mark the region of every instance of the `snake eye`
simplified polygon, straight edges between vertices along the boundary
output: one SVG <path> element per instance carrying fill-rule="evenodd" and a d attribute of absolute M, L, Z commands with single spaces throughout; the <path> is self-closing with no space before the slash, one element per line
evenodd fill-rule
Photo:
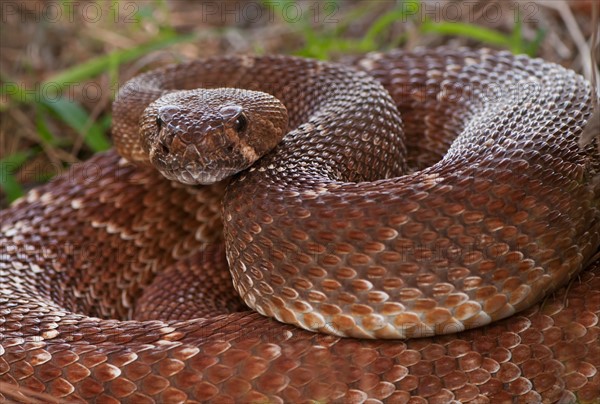
<path fill-rule="evenodd" d="M 244 131 L 247 127 L 247 119 L 245 115 L 246 114 L 240 113 L 239 115 L 234 122 L 234 129 L 239 133 Z"/>
<path fill-rule="evenodd" d="M 246 116 L 243 111 L 243 107 L 239 105 L 224 105 L 219 111 L 224 124 L 232 128 L 239 133 L 243 132 L 247 127 L 248 121 Z"/>

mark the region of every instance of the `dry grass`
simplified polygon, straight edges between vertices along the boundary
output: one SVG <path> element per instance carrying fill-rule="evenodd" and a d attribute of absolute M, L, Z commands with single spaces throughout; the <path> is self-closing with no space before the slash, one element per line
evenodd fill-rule
<path fill-rule="evenodd" d="M 240 1 L 144 1 L 50 2 L 31 0 L 8 0 L 2 3 L 1 46 L 0 59 L 2 91 L 0 101 L 0 179 L 2 206 L 25 190 L 49 179 L 74 162 L 82 160 L 109 146 L 110 106 L 119 84 L 144 69 L 192 58 L 225 53 L 292 53 L 308 56 L 334 59 L 343 55 L 393 47 L 433 46 L 438 44 L 488 46 L 533 54 L 569 67 L 591 78 L 594 66 L 591 60 L 590 44 L 593 31 L 591 0 L 568 1 L 481 1 L 477 3 L 450 1 L 422 1 L 418 10 L 414 6 L 417 2 L 374 1 L 322 2 L 310 1 L 292 2 L 281 0 L 244 2 Z"/>

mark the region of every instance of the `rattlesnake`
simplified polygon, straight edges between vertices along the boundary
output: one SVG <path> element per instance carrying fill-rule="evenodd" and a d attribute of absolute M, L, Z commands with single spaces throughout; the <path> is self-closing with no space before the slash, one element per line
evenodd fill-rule
<path fill-rule="evenodd" d="M 370 54 L 355 61 L 355 68 L 286 56 L 228 56 L 189 62 L 146 73 L 126 84 L 115 101 L 113 134 L 118 151 L 101 154 L 29 194 L 1 213 L 0 298 L 0 392 L 17 400 L 35 392 L 81 401 L 173 402 L 211 400 L 215 402 L 298 402 L 309 399 L 326 402 L 501 402 L 597 402 L 600 397 L 600 265 L 593 259 L 600 243 L 597 145 L 579 146 L 578 139 L 591 113 L 591 87 L 580 76 L 555 64 L 498 51 L 440 48 Z M 173 93 L 173 88 L 192 89 L 200 86 L 218 89 L 212 93 Z M 228 90 L 222 87 L 237 87 L 274 95 Z M 249 310 L 247 305 L 260 313 L 294 325 L 285 325 Z M 149 163 L 148 157 L 170 179 L 165 179 Z M 204 156 L 216 152 L 218 166 Z M 231 279 L 244 305 L 230 287 Z M 249 166 L 231 179 L 223 178 Z"/>

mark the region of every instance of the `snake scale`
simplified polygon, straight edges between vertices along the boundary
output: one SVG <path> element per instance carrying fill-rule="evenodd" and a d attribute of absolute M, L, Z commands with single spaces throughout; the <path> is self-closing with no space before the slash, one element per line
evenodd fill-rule
<path fill-rule="evenodd" d="M 552 63 L 499 51 L 440 48 L 370 54 L 356 60 L 353 67 L 283 56 L 228 56 L 189 62 L 142 74 L 125 85 L 115 102 L 113 134 L 120 157 L 114 150 L 94 157 L 0 211 L 0 398 L 27 402 L 41 393 L 69 402 L 280 402 L 399 403 L 600 402 L 600 265 L 595 259 L 600 240 L 597 144 L 580 145 L 579 138 L 592 109 L 590 85 L 579 75 Z M 205 149 L 217 153 L 218 166 L 204 157 Z M 225 180 L 238 167 L 252 166 Z M 217 89 L 207 93 L 191 90 L 198 87 Z"/>

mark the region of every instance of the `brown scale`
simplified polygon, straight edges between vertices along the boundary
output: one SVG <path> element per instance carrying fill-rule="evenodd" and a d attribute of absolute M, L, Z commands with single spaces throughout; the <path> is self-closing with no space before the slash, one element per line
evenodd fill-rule
<path fill-rule="evenodd" d="M 590 88 L 580 77 L 553 64 L 501 52 L 437 49 L 369 55 L 356 63 L 386 86 L 403 116 L 409 170 L 426 169 L 393 179 L 406 170 L 402 161 L 383 161 L 382 147 L 398 158 L 406 153 L 393 134 L 400 126 L 389 100 L 372 81 L 347 69 L 282 57 L 221 58 L 170 68 L 163 74 L 144 76 L 151 97 L 174 85 L 190 88 L 203 81 L 211 87 L 242 84 L 283 96 L 293 131 L 275 151 L 229 185 L 224 206 L 227 257 L 243 300 L 288 321 L 319 325 L 318 307 L 340 329 L 358 333 L 370 330 L 385 337 L 373 307 L 412 335 L 435 326 L 457 327 L 452 315 L 470 326 L 512 314 L 511 306 L 524 311 L 483 327 L 454 334 L 404 340 L 363 340 L 313 333 L 263 317 L 244 307 L 234 293 L 222 243 L 221 202 L 227 183 L 193 188 L 165 180 L 151 168 L 133 168 L 111 152 L 94 157 L 65 176 L 35 190 L 0 215 L 0 398 L 22 402 L 60 400 L 112 402 L 252 402 L 384 402 L 439 403 L 462 402 L 597 402 L 600 398 L 600 264 L 588 264 L 598 246 L 597 197 L 589 184 L 597 157 L 578 148 L 577 140 L 590 113 Z M 118 109 L 116 132 L 134 130 L 143 108 Z M 485 101 L 499 91 L 535 78 L 540 90 L 496 98 L 491 108 Z M 307 136 L 312 127 L 298 124 L 322 105 L 329 106 L 328 117 L 313 117 L 314 136 Z M 117 143 L 135 158 L 140 149 L 127 135 Z M 360 106 L 351 100 L 373 91 Z M 360 90 L 340 90 L 342 85 L 359 85 Z M 361 118 L 352 124 L 351 110 Z"/>

